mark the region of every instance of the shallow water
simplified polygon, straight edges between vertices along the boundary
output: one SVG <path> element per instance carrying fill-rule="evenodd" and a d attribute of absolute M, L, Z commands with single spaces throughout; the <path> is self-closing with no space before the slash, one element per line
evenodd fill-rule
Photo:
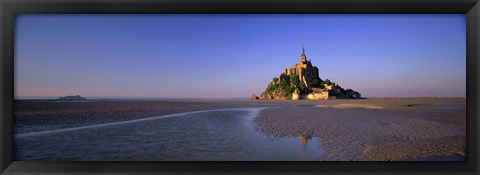
<path fill-rule="evenodd" d="M 254 160 L 277 161 L 304 160 L 314 160 L 322 155 L 323 151 L 320 147 L 318 138 L 298 137 L 270 138 L 255 130 L 252 120 L 262 108 L 246 108 L 244 109 L 230 109 L 214 110 L 177 114 L 130 121 L 81 127 L 31 133 L 20 134 L 15 136 L 16 160 L 46 160 L 50 161 L 65 160 L 81 160 L 92 161 L 96 160 L 115 161 L 150 160 L 154 161 L 163 160 L 175 161 L 180 160 Z"/>

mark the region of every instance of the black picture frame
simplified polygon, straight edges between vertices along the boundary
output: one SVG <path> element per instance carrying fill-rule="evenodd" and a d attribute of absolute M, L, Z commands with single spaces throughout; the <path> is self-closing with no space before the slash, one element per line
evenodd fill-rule
<path fill-rule="evenodd" d="M 0 113 L 0 173 L 5 174 L 151 174 L 210 174 L 214 173 L 227 174 L 374 174 L 479 174 L 479 122 L 478 117 L 479 97 L 479 55 L 480 9 L 479 0 L 330 0 L 204 0 L 200 1 L 188 0 L 102 0 L 95 1 L 86 0 L 0 0 L 1 22 L 0 44 L 1 62 Z M 325 14 L 460 14 L 466 14 L 467 54 L 467 134 L 466 161 L 454 162 L 102 162 L 50 162 L 14 161 L 14 149 L 13 144 L 14 122 L 13 109 L 14 89 L 14 19 L 16 14 L 153 14 L 159 14 L 308 14 L 312 13 Z"/>

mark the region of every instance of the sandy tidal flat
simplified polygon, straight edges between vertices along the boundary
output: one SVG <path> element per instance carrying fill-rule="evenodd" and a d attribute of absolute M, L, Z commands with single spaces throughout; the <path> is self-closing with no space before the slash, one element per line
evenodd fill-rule
<path fill-rule="evenodd" d="M 466 116 L 465 99 L 449 99 L 425 98 L 423 99 L 379 99 L 357 100 L 335 100 L 319 102 L 307 102 L 303 105 L 291 106 L 263 110 L 260 116 L 255 119 L 258 130 L 275 137 L 302 135 L 319 138 L 321 147 L 325 150 L 325 154 L 317 160 L 356 160 L 377 161 L 400 160 L 461 160 L 465 155 Z"/>
<path fill-rule="evenodd" d="M 16 129 L 16 134 L 28 135 L 31 133 L 101 124 L 139 119 L 185 112 L 221 109 L 250 108 L 263 108 L 249 123 L 257 133 L 265 136 L 278 143 L 285 143 L 292 146 L 286 146 L 281 160 L 288 160 L 289 153 L 297 149 L 308 155 L 308 160 L 347 161 L 430 160 L 463 160 L 465 156 L 466 126 L 466 104 L 464 98 L 426 98 L 394 99 L 387 99 L 309 101 L 305 100 L 299 101 L 286 100 L 280 101 L 218 100 L 203 100 L 157 101 L 127 100 L 76 102 L 57 103 L 53 102 L 35 102 L 23 101 L 15 103 Z M 20 153 L 28 159 L 30 153 L 43 146 L 45 150 L 49 148 L 44 139 L 37 143 L 31 143 L 28 139 L 36 139 L 25 137 L 20 140 L 22 144 Z M 191 124 L 185 116 L 178 119 L 173 118 L 158 120 L 158 126 L 171 127 L 164 122 L 171 121 L 184 128 L 189 128 Z M 150 131 L 144 133 L 157 133 L 148 137 L 160 137 L 162 132 L 156 131 L 153 125 L 149 123 Z M 82 132 L 90 132 L 94 130 L 80 130 L 73 132 L 69 134 L 81 135 Z M 256 150 L 254 146 L 237 148 L 241 150 Z M 57 150 L 71 150 L 72 146 L 65 142 L 65 148 Z M 95 130 L 102 130 L 109 131 L 109 127 L 95 127 Z M 103 148 L 111 148 L 108 142 L 101 142 Z M 298 142 L 281 141 L 286 138 L 292 138 Z M 225 115 L 225 120 L 218 120 L 231 123 L 234 118 L 228 119 Z M 182 142 L 193 144 L 191 139 L 185 138 Z M 85 147 L 93 156 L 96 150 Z M 129 152 L 131 157 L 142 157 L 135 153 Z M 260 139 L 264 145 L 270 144 L 268 140 Z M 282 151 L 265 155 L 282 155 Z M 264 156 L 254 160 L 270 160 Z M 87 135 L 89 139 L 95 140 L 95 135 Z M 311 149 L 319 149 L 320 151 L 305 151 L 306 148 Z M 138 137 L 130 137 L 139 140 L 134 143 L 143 143 Z M 251 160 L 251 158 L 242 159 L 236 156 L 237 160 Z M 190 160 L 187 156 L 178 160 Z M 144 126 L 138 123 L 130 126 Z M 224 132 L 238 132 L 230 129 Z M 155 148 L 155 144 L 145 144 Z M 49 138 L 49 135 L 42 135 L 43 138 Z M 159 157 L 154 160 L 160 160 L 165 157 Z M 127 143 L 110 143 L 120 145 Z M 210 122 L 199 122 L 203 125 Z M 82 157 L 77 157 L 73 160 L 82 159 Z M 128 129 L 126 124 L 122 130 Z M 211 143 L 207 139 L 203 143 Z M 63 154 L 53 152 L 52 155 Z M 61 131 L 56 134 L 66 134 Z M 255 145 L 254 141 L 248 144 Z M 219 119 L 223 116 L 215 116 Z M 230 147 L 227 145 L 221 149 Z M 126 155 L 115 155 L 121 157 Z"/>

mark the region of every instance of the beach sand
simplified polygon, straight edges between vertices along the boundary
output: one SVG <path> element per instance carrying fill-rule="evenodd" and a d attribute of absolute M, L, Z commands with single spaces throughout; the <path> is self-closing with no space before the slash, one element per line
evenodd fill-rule
<path fill-rule="evenodd" d="M 402 160 L 457 160 L 465 155 L 466 118 L 465 99 L 430 98 L 410 99 L 382 99 L 314 101 L 302 102 L 303 105 L 294 105 L 286 107 L 267 109 L 262 111 L 260 116 L 255 119 L 258 130 L 274 137 L 301 135 L 315 137 L 319 137 L 321 147 L 325 150 L 325 155 L 318 160 L 354 160 L 377 161 Z M 438 157 L 448 157 L 441 159 L 435 159 Z"/>
<path fill-rule="evenodd" d="M 265 101 L 261 100 L 254 101 L 246 100 L 103 100 L 84 102 L 45 102 L 17 101 L 15 105 L 16 127 L 15 131 L 17 134 L 114 122 L 185 112 L 218 109 L 237 108 L 266 107 L 254 120 L 253 124 L 257 130 L 272 138 L 283 137 L 295 137 L 318 138 L 320 145 L 324 152 L 317 160 L 333 160 L 346 161 L 355 160 L 378 161 L 401 160 L 462 160 L 465 156 L 466 128 L 466 105 L 465 98 L 380 98 L 376 99 L 311 101 L 305 100 L 298 101 L 286 100 Z"/>

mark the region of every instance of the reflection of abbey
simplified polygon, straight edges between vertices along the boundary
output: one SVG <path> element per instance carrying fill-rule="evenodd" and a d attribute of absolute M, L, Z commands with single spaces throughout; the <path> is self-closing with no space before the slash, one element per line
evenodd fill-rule
<path fill-rule="evenodd" d="M 268 86 L 266 90 L 258 98 L 254 93 L 250 99 L 290 99 L 297 100 L 301 99 L 320 100 L 327 100 L 333 98 L 352 99 L 361 98 L 361 94 L 350 89 L 344 90 L 343 88 L 327 79 L 324 81 L 319 76 L 319 69 L 315 66 L 312 65 L 311 61 L 306 58 L 305 49 L 303 46 L 300 60 L 295 65 L 284 69 L 282 74 L 278 77 L 273 78 L 272 82 Z"/>

